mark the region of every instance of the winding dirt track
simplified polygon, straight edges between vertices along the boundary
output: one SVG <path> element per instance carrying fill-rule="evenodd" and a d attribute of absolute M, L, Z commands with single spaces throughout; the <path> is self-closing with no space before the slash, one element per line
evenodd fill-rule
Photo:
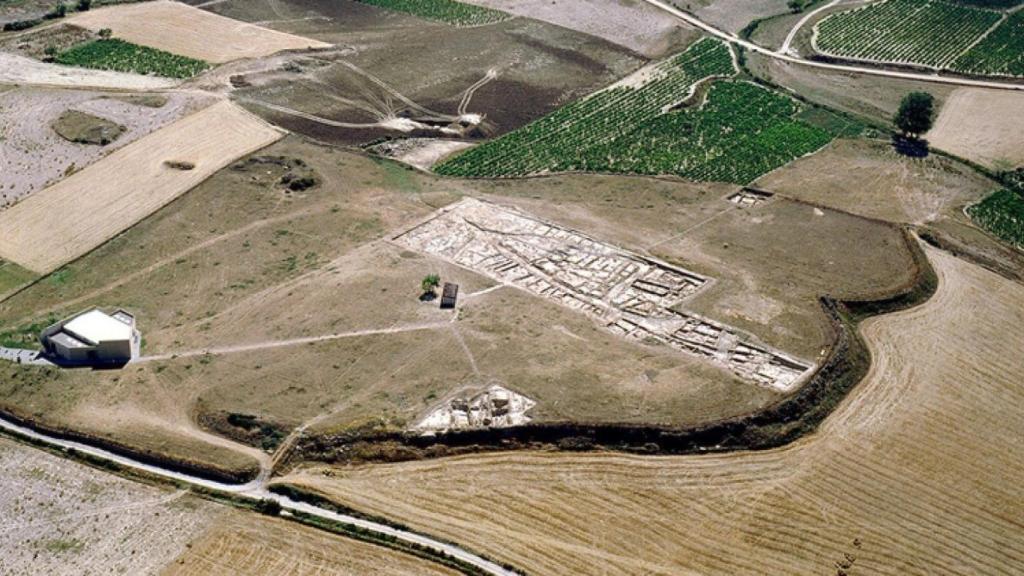
<path fill-rule="evenodd" d="M 323 491 L 336 500 L 438 533 L 537 574 L 836 574 L 838 566 L 850 574 L 1010 574 L 1024 564 L 1024 474 L 1024 365 L 1019 358 L 1024 345 L 1024 287 L 944 253 L 927 249 L 941 280 L 937 295 L 916 309 L 867 321 L 862 332 L 875 358 L 870 373 L 815 434 L 779 450 L 684 457 L 643 457 L 618 454 L 501 453 L 369 467 L 333 469 L 329 478 L 313 467 L 284 479 Z"/>

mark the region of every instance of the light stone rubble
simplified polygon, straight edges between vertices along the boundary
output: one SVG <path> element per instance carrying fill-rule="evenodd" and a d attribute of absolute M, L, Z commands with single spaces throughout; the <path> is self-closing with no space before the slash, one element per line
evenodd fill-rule
<path fill-rule="evenodd" d="M 412 428 L 427 434 L 456 430 L 478 428 L 503 428 L 525 424 L 532 420 L 524 414 L 537 403 L 533 400 L 499 385 L 492 385 L 485 390 L 469 397 L 461 396 L 450 399 L 431 411 Z"/>
<path fill-rule="evenodd" d="M 666 344 L 681 351 L 702 357 L 727 368 L 745 380 L 782 391 L 792 390 L 811 369 L 812 365 L 754 342 L 728 326 L 672 309 L 713 281 L 698 274 L 597 241 L 585 235 L 488 202 L 468 198 L 438 211 L 432 218 L 393 238 L 400 245 L 449 261 L 590 316 L 612 332 L 625 337 Z"/>

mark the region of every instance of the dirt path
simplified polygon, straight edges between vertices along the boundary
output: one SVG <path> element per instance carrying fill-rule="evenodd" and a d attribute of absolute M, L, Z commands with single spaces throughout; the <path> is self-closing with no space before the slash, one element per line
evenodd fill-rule
<path fill-rule="evenodd" d="M 954 85 L 1024 91 L 1024 84 L 1019 84 L 945 76 L 944 75 L 897 71 L 866 67 L 827 63 L 810 60 L 792 56 L 780 51 L 774 51 L 738 37 L 704 22 L 698 18 L 659 0 L 642 0 L 709 34 L 726 42 L 774 59 L 793 64 L 815 68 L 842 72 Z"/>
<path fill-rule="evenodd" d="M 254 221 L 244 226 L 217 236 L 210 238 L 181 251 L 174 253 L 130 274 L 120 277 L 111 283 L 74 298 L 35 312 L 37 314 L 42 315 L 73 308 L 77 305 L 100 296 L 147 275 L 161 268 L 203 249 L 263 227 L 310 215 L 322 210 L 323 206 L 314 206 L 307 209 L 278 216 Z"/>
<path fill-rule="evenodd" d="M 844 0 L 831 0 L 830 2 L 808 13 L 799 21 L 793 27 L 788 34 L 784 42 L 777 52 L 787 54 L 785 53 L 795 54 L 790 51 L 790 47 L 797 34 L 809 20 L 821 12 L 840 4 Z"/>
<path fill-rule="evenodd" d="M 448 327 L 450 322 L 444 322 L 423 323 L 395 326 L 386 328 L 368 329 L 328 334 L 324 335 L 258 342 L 194 350 L 190 350 L 143 356 L 134 362 L 139 363 L 209 355 L 220 355 L 291 346 L 349 338 L 386 334 L 392 334 L 437 329 Z"/>

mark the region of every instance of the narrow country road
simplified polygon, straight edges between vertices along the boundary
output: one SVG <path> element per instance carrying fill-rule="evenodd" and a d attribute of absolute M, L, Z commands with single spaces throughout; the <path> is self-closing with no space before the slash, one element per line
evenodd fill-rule
<path fill-rule="evenodd" d="M 800 58 L 778 51 L 774 51 L 738 37 L 704 22 L 696 17 L 658 0 L 642 0 L 645 2 L 672 15 L 688 24 L 729 43 L 780 61 L 808 67 L 841 72 L 954 85 L 999 89 L 1024 91 L 1024 84 L 961 78 L 932 74 L 898 71 L 875 68 L 828 63 Z"/>
<path fill-rule="evenodd" d="M 517 573 L 456 546 L 422 535 L 360 518 L 341 514 L 305 503 L 295 501 L 267 490 L 263 476 L 245 484 L 229 484 L 206 479 L 145 463 L 92 446 L 78 442 L 53 437 L 9 421 L 0 416 L 0 428 L 16 435 L 55 447 L 74 450 L 80 453 L 127 468 L 181 483 L 210 490 L 217 491 L 255 500 L 266 499 L 278 502 L 284 511 L 290 513 L 299 512 L 327 520 L 356 526 L 365 530 L 391 537 L 404 542 L 418 545 L 430 550 L 446 554 L 494 576 L 518 576 Z"/>

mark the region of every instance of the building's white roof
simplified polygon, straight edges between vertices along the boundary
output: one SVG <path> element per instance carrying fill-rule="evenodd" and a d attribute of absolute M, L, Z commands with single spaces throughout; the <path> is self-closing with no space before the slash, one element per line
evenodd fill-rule
<path fill-rule="evenodd" d="M 78 338 L 91 344 L 96 345 L 102 342 L 131 340 L 132 334 L 132 328 L 128 325 L 99 310 L 92 310 L 73 319 L 64 325 L 63 330 L 72 334 Z"/>

